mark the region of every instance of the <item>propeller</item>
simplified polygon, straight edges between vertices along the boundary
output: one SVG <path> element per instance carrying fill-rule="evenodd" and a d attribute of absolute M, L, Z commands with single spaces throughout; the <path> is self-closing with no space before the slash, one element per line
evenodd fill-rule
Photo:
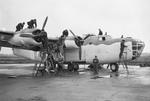
<path fill-rule="evenodd" d="M 75 42 L 78 47 L 82 47 L 80 46 L 83 45 L 84 40 L 79 36 L 75 35 L 72 30 L 69 30 L 72 34 L 74 36 Z"/>
<path fill-rule="evenodd" d="M 73 31 L 69 29 L 69 30 L 75 38 L 77 37 L 73 32 Z"/>
<path fill-rule="evenodd" d="M 47 33 L 44 29 L 46 25 L 48 18 L 48 16 L 47 16 L 43 24 L 41 31 L 41 41 L 43 45 L 43 49 L 44 47 L 48 52 L 48 40 Z"/>
<path fill-rule="evenodd" d="M 81 61 L 81 53 L 82 55 L 81 51 L 82 53 L 81 46 L 82 46 L 84 41 L 80 36 L 76 36 L 73 32 L 72 30 L 69 30 L 72 34 L 74 37 L 76 45 L 79 47 L 79 58 Z"/>
<path fill-rule="evenodd" d="M 40 61 L 38 68 L 37 66 L 37 70 L 40 68 L 42 63 L 48 60 L 47 59 L 45 56 L 47 55 L 45 53 L 48 53 L 48 40 L 47 33 L 44 29 L 46 25 L 48 18 L 48 16 L 47 16 L 44 22 L 41 30 L 34 30 L 36 31 L 32 33 L 34 34 L 34 33 L 36 34 L 32 37 L 38 42 L 42 42 L 43 47 L 41 48 L 44 48 L 40 51 L 41 57 L 41 63 Z M 46 52 L 45 51 L 46 48 Z M 44 51 L 43 52 L 43 50 L 44 50 Z M 37 73 L 36 74 L 37 76 Z"/>
<path fill-rule="evenodd" d="M 46 25 L 48 18 L 48 16 L 47 16 L 44 22 L 42 28 L 42 30 L 43 32 Z"/>
<path fill-rule="evenodd" d="M 38 42 L 42 42 L 43 48 L 47 50 L 45 51 L 48 51 L 48 40 L 47 33 L 44 29 L 46 25 L 48 18 L 48 16 L 47 16 L 44 22 L 41 30 L 36 30 L 33 32 L 34 36 L 33 35 L 34 40 L 36 40 Z"/>

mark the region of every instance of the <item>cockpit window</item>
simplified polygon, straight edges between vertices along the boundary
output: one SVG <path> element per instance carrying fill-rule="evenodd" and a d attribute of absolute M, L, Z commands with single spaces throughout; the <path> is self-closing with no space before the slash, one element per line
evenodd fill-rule
<path fill-rule="evenodd" d="M 97 40 L 101 41 L 105 41 L 107 39 L 104 37 L 99 37 L 99 39 Z"/>
<path fill-rule="evenodd" d="M 137 42 L 136 41 L 132 41 L 132 46 L 133 54 L 133 58 L 131 59 L 136 59 L 137 53 L 138 53 L 138 49 Z"/>
<path fill-rule="evenodd" d="M 133 50 L 136 50 L 139 49 L 135 46 L 132 47 Z"/>
<path fill-rule="evenodd" d="M 137 43 L 138 42 L 134 41 L 133 40 L 132 45 L 137 45 Z"/>
<path fill-rule="evenodd" d="M 133 55 L 133 59 L 135 59 L 140 56 L 142 51 L 144 47 L 144 43 L 142 41 L 138 40 L 134 40 L 133 42 L 132 40 L 132 45 Z"/>
<path fill-rule="evenodd" d="M 141 50 L 143 46 L 140 44 L 138 44 L 138 50 Z"/>

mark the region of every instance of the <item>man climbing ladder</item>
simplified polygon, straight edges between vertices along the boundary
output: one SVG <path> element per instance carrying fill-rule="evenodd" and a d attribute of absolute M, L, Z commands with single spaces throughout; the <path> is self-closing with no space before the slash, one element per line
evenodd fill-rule
<path fill-rule="evenodd" d="M 128 74 L 129 73 L 127 64 L 124 60 L 126 57 L 127 59 L 127 52 L 125 52 L 125 48 L 128 46 L 125 45 L 125 41 L 124 38 L 121 42 L 120 47 L 120 52 L 119 57 L 120 63 L 121 61 L 124 69 L 124 65 Z M 124 55 L 125 53 L 125 57 Z"/>

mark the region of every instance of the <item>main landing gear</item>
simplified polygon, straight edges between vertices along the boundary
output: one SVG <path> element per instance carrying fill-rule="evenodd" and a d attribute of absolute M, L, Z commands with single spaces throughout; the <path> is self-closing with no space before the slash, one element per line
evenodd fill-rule
<path fill-rule="evenodd" d="M 72 62 L 68 63 L 68 71 L 72 71 L 70 72 L 74 71 L 78 71 L 79 69 L 79 65 L 76 63 L 70 63 Z"/>

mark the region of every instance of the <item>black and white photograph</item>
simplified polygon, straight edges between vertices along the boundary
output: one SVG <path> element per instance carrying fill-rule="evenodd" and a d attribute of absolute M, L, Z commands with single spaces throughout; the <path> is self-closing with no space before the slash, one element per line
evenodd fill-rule
<path fill-rule="evenodd" d="M 0 0 L 0 101 L 150 101 L 150 33 L 150 0 Z"/>

